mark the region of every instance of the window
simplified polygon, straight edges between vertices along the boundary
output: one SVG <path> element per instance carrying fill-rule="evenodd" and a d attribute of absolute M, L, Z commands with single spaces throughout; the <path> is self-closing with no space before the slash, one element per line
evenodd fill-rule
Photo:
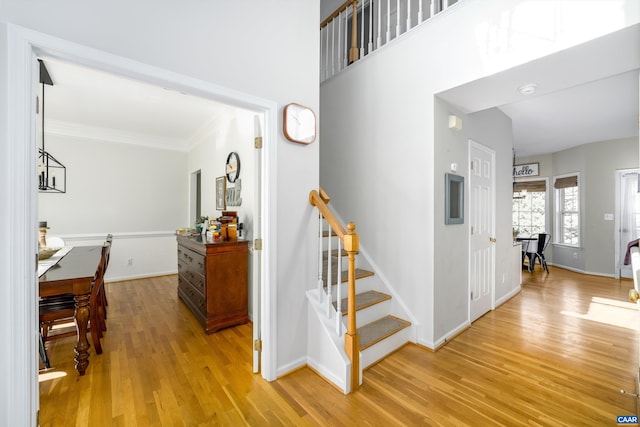
<path fill-rule="evenodd" d="M 568 176 L 556 177 L 554 184 L 556 199 L 555 209 L 556 213 L 556 242 L 562 244 L 576 246 L 580 246 L 580 213 L 579 209 L 580 205 L 578 179 L 578 175 L 570 175 Z"/>
<path fill-rule="evenodd" d="M 532 235 L 546 231 L 546 195 L 547 179 L 542 180 L 524 181 L 515 182 L 513 189 L 514 193 L 512 215 L 512 227 L 519 237 L 528 237 Z"/>

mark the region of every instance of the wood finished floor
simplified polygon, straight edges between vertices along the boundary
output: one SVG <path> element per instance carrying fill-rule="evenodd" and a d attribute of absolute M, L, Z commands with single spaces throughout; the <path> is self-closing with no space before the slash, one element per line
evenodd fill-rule
<path fill-rule="evenodd" d="M 616 425 L 616 416 L 636 414 L 636 400 L 620 394 L 621 387 L 635 392 L 635 376 L 638 371 L 638 310 L 626 300 L 632 282 L 582 275 L 551 267 L 551 274 L 523 272 L 523 292 L 482 318 L 436 353 L 411 344 L 365 371 L 363 387 L 356 393 L 346 397 L 306 367 L 271 383 L 251 373 L 251 325 L 245 325 L 206 336 L 190 312 L 176 297 L 177 276 L 172 276 L 107 284 L 109 307 L 108 329 L 103 342 L 104 354 L 91 356 L 87 376 L 77 377 L 71 359 L 73 339 L 53 341 L 49 351 L 54 368 L 49 374 L 67 373 L 62 377 L 40 381 L 41 426 L 264 426 L 268 425 L 373 426 L 415 425 L 472 426 L 494 425 L 587 426 Z"/>

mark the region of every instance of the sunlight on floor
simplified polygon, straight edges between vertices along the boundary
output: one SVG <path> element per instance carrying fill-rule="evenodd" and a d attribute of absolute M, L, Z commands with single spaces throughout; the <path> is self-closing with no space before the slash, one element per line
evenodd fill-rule
<path fill-rule="evenodd" d="M 39 374 L 39 382 L 41 382 L 55 379 L 64 377 L 68 374 L 67 373 L 63 371 L 41 371 Z"/>
<path fill-rule="evenodd" d="M 585 314 L 567 311 L 562 311 L 561 314 L 573 317 L 625 328 L 637 331 L 640 330 L 640 314 L 635 303 L 597 297 L 592 297 L 588 310 Z"/>

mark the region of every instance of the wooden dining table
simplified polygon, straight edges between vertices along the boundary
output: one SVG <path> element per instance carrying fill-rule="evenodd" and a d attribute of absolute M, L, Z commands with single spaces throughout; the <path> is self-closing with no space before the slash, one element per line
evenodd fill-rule
<path fill-rule="evenodd" d="M 75 367 L 80 376 L 84 375 L 89 364 L 89 343 L 87 337 L 87 333 L 89 317 L 89 305 L 91 285 L 100 261 L 102 246 L 79 246 L 73 248 L 53 266 L 48 269 L 39 279 L 39 297 L 45 297 L 66 294 L 73 294 L 75 301 L 75 312 L 74 316 L 77 332 L 77 342 L 74 348 L 75 354 Z"/>

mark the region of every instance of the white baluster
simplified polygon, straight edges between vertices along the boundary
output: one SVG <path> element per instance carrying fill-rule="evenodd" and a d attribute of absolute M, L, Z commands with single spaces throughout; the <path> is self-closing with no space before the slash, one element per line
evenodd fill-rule
<path fill-rule="evenodd" d="M 449 1 L 449 0 L 443 0 L 443 6 L 442 10 L 445 10 L 450 6 Z"/>
<path fill-rule="evenodd" d="M 387 0 L 387 24 L 386 39 L 385 43 L 389 42 L 391 38 L 391 27 L 390 25 L 391 21 L 390 4 L 390 0 Z"/>
<path fill-rule="evenodd" d="M 418 22 L 419 24 L 423 22 L 423 0 L 419 0 L 419 5 L 418 18 Z"/>
<path fill-rule="evenodd" d="M 373 50 L 373 17 L 373 8 L 374 10 L 373 0 L 370 0 L 369 7 L 369 34 L 368 49 L 368 53 L 371 53 Z"/>
<path fill-rule="evenodd" d="M 365 55 L 365 51 L 364 46 L 365 42 L 364 31 L 364 10 L 365 12 L 364 2 L 361 2 L 361 23 L 360 48 L 360 58 L 363 58 Z"/>
<path fill-rule="evenodd" d="M 342 332 L 341 328 L 342 324 L 342 317 L 341 298 L 342 266 L 342 249 L 341 240 L 338 240 L 338 259 L 337 263 L 338 269 L 337 291 L 336 322 L 336 331 L 338 336 L 341 336 Z"/>
<path fill-rule="evenodd" d="M 344 49 L 344 67 L 345 69 L 348 65 L 348 15 L 347 11 L 345 8 L 344 15 L 345 18 L 344 23 L 345 32 Z"/>
<path fill-rule="evenodd" d="M 326 47 L 325 64 L 326 74 L 327 78 L 330 77 L 329 72 L 329 32 L 328 23 L 325 28 L 326 38 L 325 49 Z"/>
<path fill-rule="evenodd" d="M 340 19 L 342 12 L 340 12 L 339 15 L 334 19 L 337 21 L 338 27 L 338 32 L 337 53 L 336 57 L 337 55 L 339 65 L 338 66 L 339 70 L 343 70 L 344 66 L 342 59 L 342 54 L 341 50 L 342 42 L 342 24 Z M 346 30 L 345 33 L 346 35 Z"/>
<path fill-rule="evenodd" d="M 376 45 L 376 49 L 381 47 L 382 43 L 382 28 L 381 19 L 382 13 L 381 9 L 382 5 L 382 0 L 378 0 L 378 17 L 377 34 Z"/>
<path fill-rule="evenodd" d="M 331 64 L 332 74 L 333 76 L 336 72 L 335 67 L 335 20 L 331 20 L 332 31 L 331 29 L 332 38 L 331 53 L 332 51 L 331 60 Z"/>
<path fill-rule="evenodd" d="M 326 310 L 327 316 L 330 320 L 330 312 L 332 300 L 332 266 L 331 246 L 333 230 L 330 225 L 328 228 L 329 238 L 328 238 L 327 261 L 327 280 L 326 284 L 327 290 L 327 301 Z"/>
<path fill-rule="evenodd" d="M 409 31 L 411 28 L 411 0 L 408 0 L 407 3 L 407 14 L 406 27 L 406 31 Z"/>
<path fill-rule="evenodd" d="M 396 19 L 396 38 L 400 36 L 401 32 L 401 13 L 400 0 L 397 0 Z"/>
<path fill-rule="evenodd" d="M 430 0 L 430 17 L 433 17 L 435 14 L 435 10 L 436 6 L 435 4 L 435 0 Z"/>
<path fill-rule="evenodd" d="M 318 284 L 319 298 L 323 297 L 322 296 L 323 289 L 323 281 L 322 277 L 323 273 L 323 218 L 321 213 L 319 213 L 319 235 L 318 239 L 319 243 L 318 248 L 319 266 L 318 275 Z"/>

